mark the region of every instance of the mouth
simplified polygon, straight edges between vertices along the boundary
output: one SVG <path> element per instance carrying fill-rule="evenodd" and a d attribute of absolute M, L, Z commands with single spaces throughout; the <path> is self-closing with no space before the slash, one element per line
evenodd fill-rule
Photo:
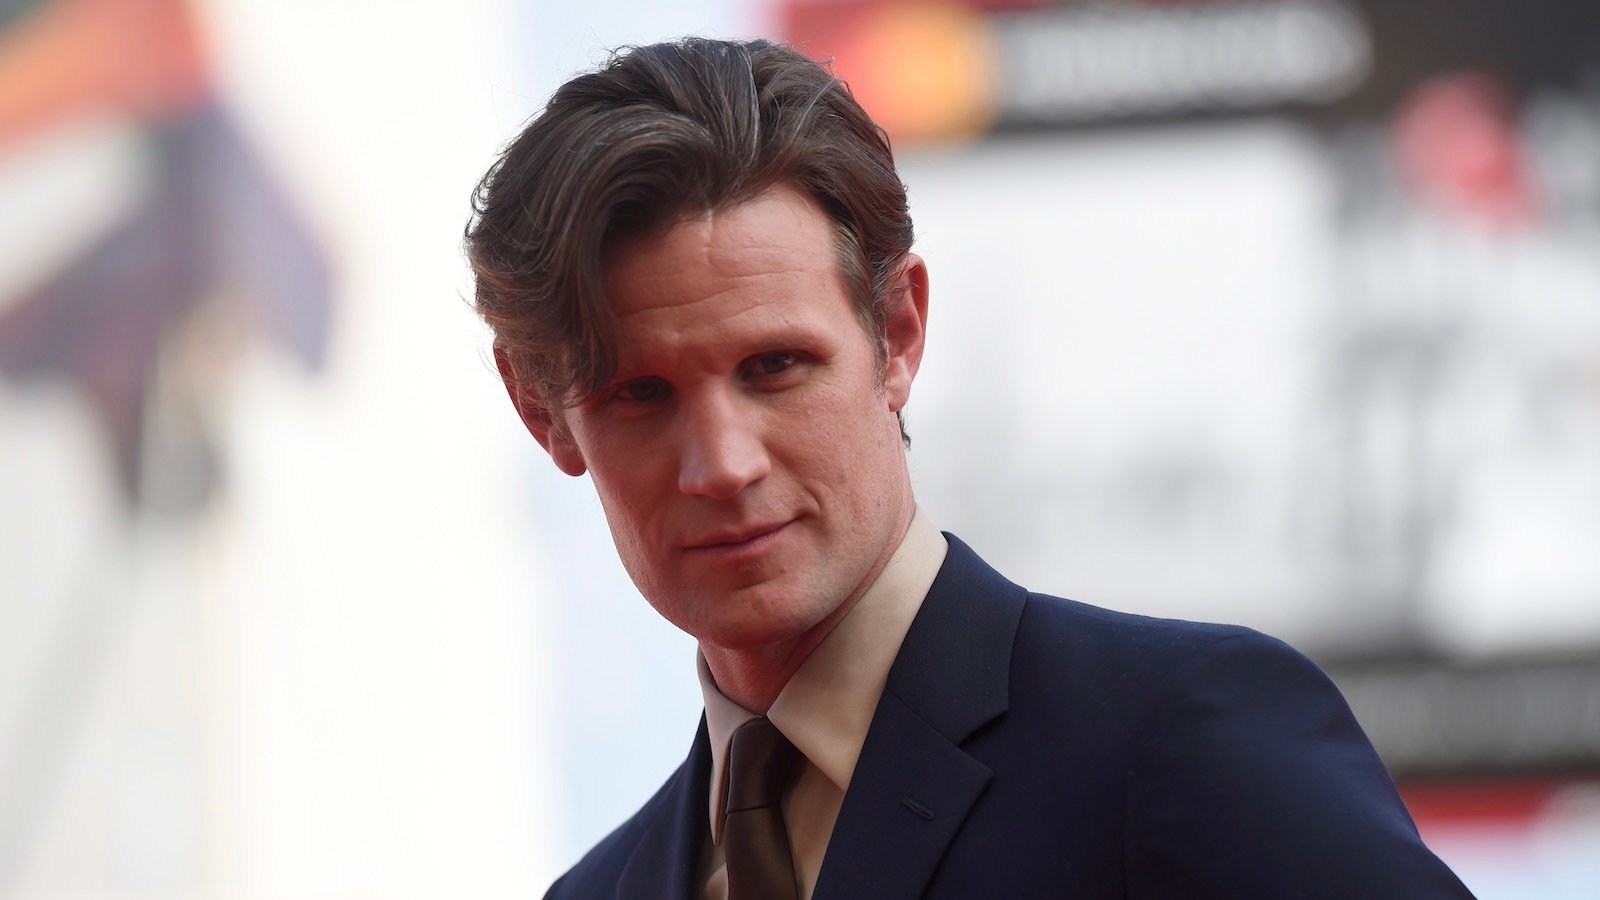
<path fill-rule="evenodd" d="M 735 530 L 717 533 L 693 540 L 684 547 L 686 552 L 704 554 L 729 554 L 760 550 L 773 541 L 796 520 L 792 519 Z"/>

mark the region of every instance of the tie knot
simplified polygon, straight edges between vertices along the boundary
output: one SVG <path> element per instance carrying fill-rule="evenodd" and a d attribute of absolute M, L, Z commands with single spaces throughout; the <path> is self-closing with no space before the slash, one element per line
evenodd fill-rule
<path fill-rule="evenodd" d="M 729 782 L 726 812 L 732 813 L 754 808 L 776 806 L 781 800 L 782 792 L 790 780 L 802 755 L 768 718 L 755 718 L 737 729 L 732 738 L 729 761 Z"/>

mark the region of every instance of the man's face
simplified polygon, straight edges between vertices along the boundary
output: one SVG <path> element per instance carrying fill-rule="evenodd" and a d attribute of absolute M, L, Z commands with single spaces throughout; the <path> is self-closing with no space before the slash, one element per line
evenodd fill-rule
<path fill-rule="evenodd" d="M 682 222 L 664 233 L 622 244 L 610 255 L 606 287 L 618 318 L 618 373 L 610 386 L 565 413 L 568 434 L 533 419 L 529 426 L 568 474 L 590 471 L 623 562 L 642 593 L 663 616 L 704 643 L 730 650 L 753 649 L 802 638 L 830 621 L 875 578 L 903 535 L 914 509 L 896 415 L 904 405 L 921 356 L 927 285 L 921 261 L 910 256 L 896 286 L 906 296 L 888 330 L 887 364 L 880 381 L 872 338 L 861 327 L 839 273 L 830 221 L 807 197 L 783 186 L 742 205 Z"/>

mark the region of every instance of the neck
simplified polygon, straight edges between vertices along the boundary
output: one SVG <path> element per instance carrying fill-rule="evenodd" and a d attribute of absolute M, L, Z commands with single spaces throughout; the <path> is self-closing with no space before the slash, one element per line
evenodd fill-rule
<path fill-rule="evenodd" d="M 884 552 L 854 591 L 820 622 L 795 638 L 756 648 L 732 649 L 701 642 L 700 649 L 718 689 L 728 698 L 748 710 L 765 716 L 785 685 L 810 655 L 855 606 L 881 574 L 905 537 L 915 512 L 915 505 L 911 504 Z"/>
<path fill-rule="evenodd" d="M 733 650 L 702 644 L 701 649 L 718 689 L 731 700 L 746 709 L 766 716 L 777 697 L 799 666 L 826 634 L 822 632 L 813 640 L 773 645 L 755 650 Z"/>

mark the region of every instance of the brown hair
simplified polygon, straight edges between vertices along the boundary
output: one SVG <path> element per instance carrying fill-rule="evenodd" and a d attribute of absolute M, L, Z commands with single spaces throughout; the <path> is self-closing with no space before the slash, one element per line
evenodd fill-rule
<path fill-rule="evenodd" d="M 738 42 L 688 38 L 618 51 L 603 68 L 568 81 L 497 159 L 476 188 L 464 242 L 476 279 L 475 304 L 535 401 L 551 409 L 603 388 L 615 372 L 614 315 L 604 293 L 604 252 L 616 239 L 666 228 L 684 217 L 737 205 L 782 182 L 809 195 L 834 222 L 836 251 L 859 318 L 883 357 L 883 334 L 892 302 L 888 289 L 914 238 L 903 185 L 897 177 L 887 137 L 828 70 L 790 48 L 762 40 Z"/>

